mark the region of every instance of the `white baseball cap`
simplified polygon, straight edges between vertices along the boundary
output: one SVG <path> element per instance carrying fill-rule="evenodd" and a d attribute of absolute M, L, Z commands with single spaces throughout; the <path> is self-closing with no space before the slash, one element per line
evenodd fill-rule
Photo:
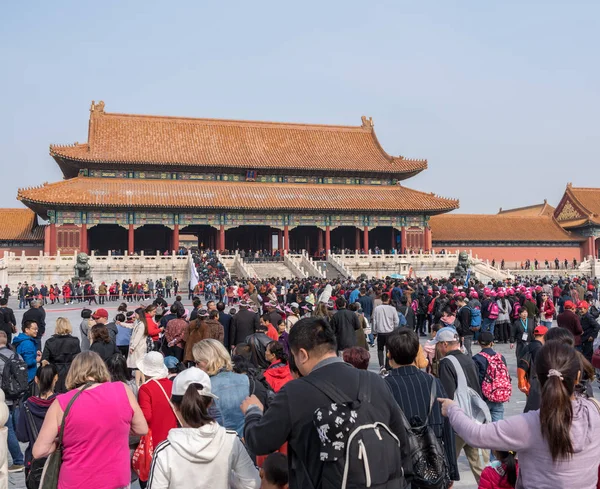
<path fill-rule="evenodd" d="M 199 395 L 215 399 L 219 398 L 211 392 L 211 380 L 207 373 L 197 367 L 193 367 L 185 370 L 175 377 L 173 381 L 172 393 L 172 397 L 177 396 L 183 397 L 190 385 L 196 385 Z"/>

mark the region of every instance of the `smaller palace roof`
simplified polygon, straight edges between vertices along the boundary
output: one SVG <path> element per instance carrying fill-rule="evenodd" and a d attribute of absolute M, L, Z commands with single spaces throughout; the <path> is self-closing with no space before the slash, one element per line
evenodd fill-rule
<path fill-rule="evenodd" d="M 573 228 L 590 224 L 600 225 L 600 188 L 582 188 L 574 187 L 569 183 L 563 196 L 554 214 L 556 218 L 563 227 L 569 228 Z"/>
<path fill-rule="evenodd" d="M 522 216 L 527 216 L 531 217 L 538 216 L 550 216 L 554 214 L 555 208 L 548 204 L 546 200 L 544 199 L 543 203 L 534 205 L 517 208 L 503 210 L 501 207 L 498 213 L 499 215 Z"/>
<path fill-rule="evenodd" d="M 44 227 L 37 225 L 37 215 L 29 209 L 25 208 L 0 208 L 0 241 L 18 241 L 39 242 L 43 241 L 44 235 Z"/>
<path fill-rule="evenodd" d="M 458 201 L 406 188 L 400 185 L 381 186 L 367 185 L 294 184 L 274 183 L 207 181 L 142 179 L 96 178 L 80 176 L 75 178 L 37 187 L 19 190 L 17 198 L 38 213 L 49 207 L 110 208 L 228 209 L 250 210 L 261 211 L 267 210 L 316 211 L 352 211 L 373 212 L 382 210 L 426 213 L 431 214 L 449 211 L 458 208 Z"/>
<path fill-rule="evenodd" d="M 476 214 L 446 214 L 432 217 L 429 222 L 432 229 L 433 242 L 556 242 L 583 241 L 583 238 L 574 235 L 564 230 L 552 216 L 518 216 L 499 214 L 494 215 Z"/>
<path fill-rule="evenodd" d="M 427 161 L 391 156 L 384 151 L 376 137 L 371 119 L 363 117 L 361 126 L 345 126 L 171 117 L 106 113 L 103 102 L 92 103 L 87 144 L 51 145 L 50 151 L 67 177 L 77 176 L 79 168 L 88 167 L 106 168 L 120 166 L 150 169 L 155 168 L 197 170 L 201 168 L 250 170 L 319 171 L 384 175 L 403 180 L 427 168 Z"/>

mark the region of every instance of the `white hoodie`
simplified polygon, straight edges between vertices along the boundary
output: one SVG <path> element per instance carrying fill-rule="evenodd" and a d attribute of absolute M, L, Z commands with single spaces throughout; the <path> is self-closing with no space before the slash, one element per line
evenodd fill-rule
<path fill-rule="evenodd" d="M 167 440 L 159 444 L 154 451 L 152 465 L 147 487 L 149 489 L 230 489 L 259 489 L 261 483 L 259 474 L 235 431 L 229 431 L 214 422 L 199 428 L 179 428 L 170 430 Z"/>

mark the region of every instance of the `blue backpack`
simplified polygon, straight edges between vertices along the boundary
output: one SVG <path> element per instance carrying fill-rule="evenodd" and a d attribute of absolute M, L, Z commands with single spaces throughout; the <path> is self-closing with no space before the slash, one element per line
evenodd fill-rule
<path fill-rule="evenodd" d="M 404 314 L 403 313 L 398 311 L 399 321 L 399 327 L 402 327 L 407 325 L 407 320 Z"/>
<path fill-rule="evenodd" d="M 470 323 L 471 329 L 475 329 L 473 328 L 479 329 L 481 325 L 482 321 L 481 312 L 479 308 L 469 308 L 471 313 L 471 319 Z"/>

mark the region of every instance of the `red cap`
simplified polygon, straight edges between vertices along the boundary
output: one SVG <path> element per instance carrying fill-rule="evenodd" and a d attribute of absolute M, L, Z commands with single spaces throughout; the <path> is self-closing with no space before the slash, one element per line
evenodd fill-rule
<path fill-rule="evenodd" d="M 537 326 L 534 330 L 534 335 L 541 336 L 545 335 L 547 333 L 548 329 L 547 327 L 543 326 Z"/>
<path fill-rule="evenodd" d="M 589 309 L 589 305 L 587 301 L 580 301 L 577 303 L 577 307 L 583 309 Z"/>
<path fill-rule="evenodd" d="M 447 294 L 447 290 L 445 289 L 441 289 L 440 293 L 443 294 L 441 295 Z"/>
<path fill-rule="evenodd" d="M 575 309 L 575 304 L 571 301 L 565 301 L 564 306 L 565 309 Z"/>
<path fill-rule="evenodd" d="M 103 308 L 99 308 L 93 313 L 92 318 L 95 319 L 104 318 L 108 318 L 108 314 L 107 310 Z"/>

